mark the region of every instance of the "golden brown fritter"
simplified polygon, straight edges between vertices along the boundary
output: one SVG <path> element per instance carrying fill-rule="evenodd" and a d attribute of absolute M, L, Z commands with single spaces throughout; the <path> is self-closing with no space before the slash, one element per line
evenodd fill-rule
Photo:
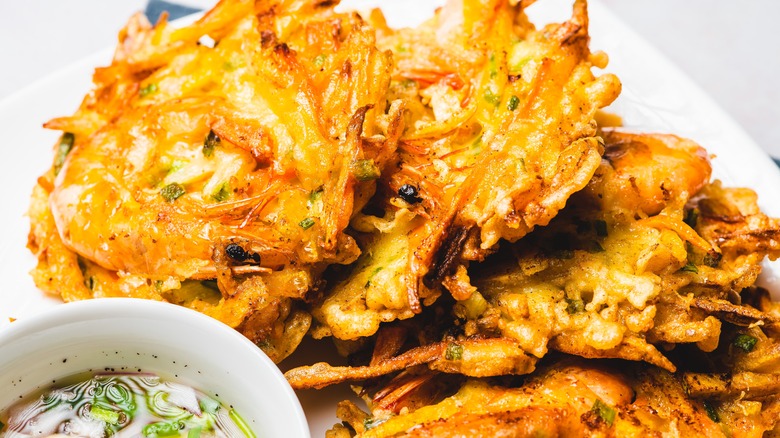
<path fill-rule="evenodd" d="M 661 352 L 679 344 L 694 344 L 707 353 L 718 348 L 724 323 L 745 327 L 775 323 L 778 317 L 741 304 L 740 291 L 754 283 L 764 257 L 778 257 L 778 240 L 748 238 L 755 235 L 773 236 L 780 231 L 780 221 L 764 216 L 755 206 L 755 196 L 751 191 L 723 189 L 718 182 L 707 184 L 711 172 L 705 151 L 693 142 L 668 135 L 637 135 L 614 131 L 605 133 L 605 157 L 586 188 L 572 196 L 569 204 L 548 226 L 540 228 L 481 263 L 475 264 L 461 279 L 463 292 L 438 310 L 445 313 L 434 324 L 443 325 L 437 337 L 418 337 L 403 354 L 387 359 L 397 364 L 390 369 L 383 360 L 365 367 L 332 369 L 325 364 L 289 371 L 287 377 L 295 387 L 319 387 L 346 380 L 364 380 L 425 363 L 431 369 L 476 377 L 531 372 L 536 359 L 544 357 L 550 349 L 589 358 L 618 358 L 647 362 L 673 372 L 678 367 Z M 727 227 L 710 210 L 730 212 Z M 453 347 L 459 350 L 458 361 L 443 360 Z M 431 322 L 422 319 L 412 331 L 425 329 Z M 406 360 L 422 354 L 426 360 Z"/>
<path fill-rule="evenodd" d="M 340 406 L 339 415 L 359 437 L 466 437 L 489 436 L 512 437 L 636 437 L 647 436 L 724 437 L 728 436 L 759 437 L 779 424 L 777 393 L 759 398 L 733 398 L 723 401 L 690 397 L 681 378 L 659 369 L 644 369 L 640 366 L 568 358 L 546 367 L 516 386 L 480 380 L 469 380 L 462 384 L 455 384 L 457 392 L 425 407 L 393 414 L 376 409 L 373 415 L 364 414 L 355 407 Z M 328 432 L 330 437 L 353 436 L 350 430 L 341 425 Z"/>
<path fill-rule="evenodd" d="M 451 0 L 419 28 L 391 30 L 378 10 L 367 16 L 333 11 L 336 2 L 223 0 L 193 25 L 175 29 L 163 20 L 153 26 L 137 15 L 124 28 L 112 64 L 94 72 L 94 88 L 74 115 L 51 120 L 45 126 L 64 132 L 51 169 L 37 181 L 30 208 L 29 247 L 39 259 L 33 277 L 39 287 L 68 301 L 98 297 L 129 296 L 166 301 L 196 309 L 240 330 L 278 362 L 293 352 L 305 334 L 332 339 L 352 366 L 318 363 L 285 373 L 294 388 L 315 388 L 357 380 L 371 413 L 343 401 L 337 411 L 344 422 L 328 436 L 757 436 L 775 430 L 780 416 L 780 305 L 755 284 L 763 260 L 780 256 L 780 221 L 760 212 L 755 192 L 712 182 L 708 153 L 692 141 L 667 134 L 635 134 L 597 126 L 598 112 L 618 97 L 621 82 L 613 75 L 592 72 L 607 65 L 606 54 L 590 52 L 586 0 L 575 0 L 570 20 L 536 28 L 523 11 L 534 1 Z"/>
<path fill-rule="evenodd" d="M 402 127 L 402 103 L 386 100 L 392 66 L 390 53 L 376 48 L 374 32 L 357 14 L 339 14 L 319 3 L 264 2 L 224 0 L 193 25 L 176 30 L 164 21 L 152 27 L 141 15 L 134 17 L 120 35 L 120 43 L 110 66 L 96 70 L 93 89 L 73 116 L 54 119 L 45 126 L 67 132 L 52 170 L 42 177 L 33 199 L 30 245 L 41 261 L 34 275 L 38 286 L 67 300 L 106 296 L 132 296 L 165 300 L 195 308 L 243 331 L 277 360 L 288 354 L 306 332 L 311 319 L 292 299 L 301 299 L 317 287 L 322 270 L 329 264 L 352 263 L 361 252 L 353 238 L 344 232 L 352 216 L 373 195 L 377 178 L 393 156 Z"/>
<path fill-rule="evenodd" d="M 500 238 L 515 241 L 537 226 L 546 224 L 563 207 L 568 197 L 586 184 L 598 166 L 603 149 L 596 135 L 594 113 L 617 97 L 621 85 L 613 75 L 593 76 L 592 67 L 605 67 L 606 57 L 589 53 L 586 2 L 576 1 L 571 20 L 536 30 L 525 17 L 521 6 L 503 1 L 448 3 L 428 22 L 417 28 L 380 32 L 378 45 L 394 52 L 395 69 L 389 95 L 405 101 L 407 128 L 399 140 L 397 166 L 388 176 L 389 199 L 381 205 L 385 217 L 356 217 L 352 224 L 357 230 L 372 233 L 352 274 L 329 290 L 325 301 L 314 308 L 314 317 L 322 324 L 314 334 L 348 340 L 374 335 L 381 322 L 410 318 L 440 295 L 442 280 L 452 293 L 459 268 L 492 252 Z M 405 190 L 413 190 L 412 195 L 396 195 Z"/>

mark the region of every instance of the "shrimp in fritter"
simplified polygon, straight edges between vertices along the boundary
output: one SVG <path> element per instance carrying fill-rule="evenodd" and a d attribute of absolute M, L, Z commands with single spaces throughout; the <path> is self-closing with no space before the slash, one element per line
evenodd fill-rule
<path fill-rule="evenodd" d="M 41 200 L 47 196 L 51 212 L 34 215 L 30 246 L 40 257 L 38 279 L 51 278 L 53 251 L 73 251 L 71 275 L 83 275 L 85 287 L 78 295 L 64 290 L 63 285 L 39 280 L 40 287 L 72 298 L 133 294 L 133 284 L 143 296 L 174 301 L 207 312 L 259 340 L 267 339 L 270 331 L 282 337 L 283 327 L 272 328 L 290 315 L 307 315 L 286 320 L 303 335 L 308 327 L 309 315 L 296 313 L 291 298 L 303 298 L 316 285 L 325 265 L 352 262 L 361 252 L 353 238 L 344 233 L 350 219 L 374 193 L 375 181 L 394 154 L 396 141 L 403 128 L 402 103 L 387 102 L 391 65 L 391 55 L 376 48 L 374 33 L 356 14 L 336 14 L 328 5 L 310 4 L 288 7 L 287 3 L 225 0 L 190 27 L 174 30 L 164 21 L 153 27 L 136 15 L 120 36 L 121 42 L 111 66 L 95 71 L 95 89 L 73 116 L 51 120 L 46 127 L 65 131 L 68 143 L 50 172 L 41 179 Z M 215 280 L 219 290 L 218 304 L 209 297 L 214 287 L 185 287 L 188 293 L 177 292 L 185 281 Z M 44 230 L 54 225 L 57 233 Z"/>
<path fill-rule="evenodd" d="M 604 158 L 609 165 L 602 165 L 586 188 L 591 199 L 598 199 L 603 210 L 611 212 L 615 216 L 630 219 L 636 215 L 651 216 L 657 215 L 668 205 L 673 205 L 675 201 L 684 203 L 710 181 L 711 169 L 706 151 L 694 142 L 671 135 L 640 135 L 611 130 L 603 132 L 603 139 L 607 146 L 604 153 Z"/>
<path fill-rule="evenodd" d="M 496 313 L 501 315 L 489 325 L 506 337 L 518 339 L 530 353 L 540 357 L 550 348 L 587 357 L 615 357 L 646 361 L 670 370 L 676 367 L 653 345 L 662 344 L 696 343 L 703 351 L 711 351 L 718 346 L 724 314 L 715 303 L 733 296 L 755 281 L 763 257 L 777 257 L 777 248 L 746 248 L 747 255 L 728 249 L 728 239 L 717 238 L 704 228 L 706 219 L 698 213 L 697 203 L 719 187 L 718 183 L 708 184 L 710 172 L 708 160 L 702 149 L 690 141 L 671 136 L 640 135 L 609 132 L 604 137 L 607 142 L 604 161 L 585 190 L 572 197 L 570 204 L 550 225 L 531 234 L 514 248 L 514 255 L 505 254 L 473 270 L 475 295 L 463 301 L 463 306 L 472 306 L 471 301 L 482 298 L 489 303 L 474 321 L 471 333 L 488 329 L 480 320 Z M 763 216 L 755 221 L 765 227 L 759 232 L 775 234 L 780 223 Z M 721 194 L 707 202 L 736 208 L 734 199 Z M 749 323 L 767 319 L 766 315 L 757 314 Z M 740 227 L 750 227 L 750 222 L 743 221 Z"/>
<path fill-rule="evenodd" d="M 605 67 L 606 57 L 589 53 L 585 2 L 576 1 L 571 20 L 537 30 L 527 21 L 521 6 L 502 1 L 453 1 L 444 6 L 432 20 L 418 28 L 381 32 L 378 45 L 395 51 L 396 66 L 389 94 L 406 102 L 407 129 L 399 139 L 399 167 L 388 175 L 390 194 L 402 193 L 381 205 L 385 220 L 359 218 L 358 229 L 373 233 L 352 277 L 334 286 L 313 313 L 321 324 L 317 336 L 333 335 L 343 340 L 373 335 L 381 322 L 410 318 L 441 295 L 441 283 L 453 285 L 452 277 L 471 260 L 483 259 L 501 238 L 516 241 L 536 226 L 546 224 L 564 205 L 569 195 L 585 186 L 599 164 L 602 149 L 596 136 L 594 113 L 617 97 L 621 85 L 613 75 L 593 76 L 592 67 Z"/>
<path fill-rule="evenodd" d="M 295 38 L 283 43 L 257 29 L 260 24 L 251 16 L 237 23 L 214 48 L 194 44 L 144 79 L 136 96 L 124 96 L 132 101 L 117 120 L 88 135 L 79 135 L 58 176 L 51 198 L 51 206 L 63 241 L 76 252 L 108 269 L 138 273 L 153 277 L 214 277 L 214 243 L 244 236 L 268 251 L 284 254 L 283 258 L 260 254 L 260 266 L 276 267 L 292 260 L 350 262 L 357 248 L 335 255 L 334 248 L 350 247 L 341 233 L 351 212 L 349 205 L 355 184 L 377 176 L 355 172 L 378 172 L 379 164 L 361 150 L 359 137 L 377 132 L 372 121 L 364 130 L 364 120 L 372 107 L 383 105 L 387 79 L 383 82 L 380 74 L 389 68 L 387 56 L 372 46 L 370 31 L 353 22 L 354 31 L 329 43 L 341 46 L 329 63 L 330 75 L 321 74 L 324 83 L 313 85 L 300 62 L 314 47 L 300 53 L 293 50 Z M 318 111 L 305 118 L 305 112 L 288 112 L 297 101 Z M 237 50 L 246 40 L 267 40 L 250 51 Z M 348 88 L 346 96 L 331 96 L 329 89 Z M 139 68 L 134 63 L 127 66 L 117 63 L 110 68 Z M 49 123 L 61 129 L 73 121 Z M 333 217 L 333 204 L 337 204 L 339 217 Z M 318 204 L 309 199 L 316 195 L 322 202 Z M 325 112 L 321 121 L 313 115 Z M 147 32 L 166 32 L 158 27 Z M 325 26 L 315 22 L 307 27 Z M 144 34 L 131 37 L 143 40 Z M 92 217 L 107 218 L 95 222 Z"/>

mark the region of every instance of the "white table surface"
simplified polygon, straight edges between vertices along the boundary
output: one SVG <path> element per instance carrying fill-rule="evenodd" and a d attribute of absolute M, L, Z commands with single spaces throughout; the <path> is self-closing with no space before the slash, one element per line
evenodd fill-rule
<path fill-rule="evenodd" d="M 776 18 L 780 16 L 780 0 L 753 0 L 741 2 L 722 0 L 601 0 L 628 24 L 664 53 L 719 103 L 750 135 L 760 146 L 780 158 L 780 50 L 774 37 Z M 0 100 L 90 53 L 115 45 L 117 31 L 131 14 L 144 8 L 147 0 L 0 0 Z M 210 4 L 210 0 L 180 0 L 176 3 L 204 7 Z M 393 0 L 393 6 L 399 7 L 399 0 Z"/>

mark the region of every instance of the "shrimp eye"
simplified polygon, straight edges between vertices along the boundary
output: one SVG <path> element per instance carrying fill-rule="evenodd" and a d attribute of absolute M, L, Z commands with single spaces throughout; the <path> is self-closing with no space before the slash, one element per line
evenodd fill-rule
<path fill-rule="evenodd" d="M 410 204 L 414 204 L 418 203 L 422 201 L 422 199 L 419 195 L 418 190 L 415 186 L 409 184 L 405 184 L 400 187 L 398 191 L 398 195 L 405 201 Z"/>
<path fill-rule="evenodd" d="M 240 245 L 233 243 L 226 245 L 225 251 L 229 257 L 235 261 L 242 262 L 250 258 L 250 254 L 243 249 Z"/>

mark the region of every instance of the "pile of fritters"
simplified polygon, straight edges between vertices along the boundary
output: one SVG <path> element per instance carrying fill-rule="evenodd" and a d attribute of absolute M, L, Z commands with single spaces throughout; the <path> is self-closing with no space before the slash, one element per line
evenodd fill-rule
<path fill-rule="evenodd" d="M 137 15 L 124 28 L 111 66 L 95 70 L 94 88 L 74 115 L 48 121 L 47 127 L 64 131 L 52 167 L 33 190 L 29 246 L 40 260 L 32 275 L 39 287 L 68 301 L 97 297 L 130 296 L 169 301 L 201 311 L 237 328 L 278 362 L 292 353 L 307 333 L 348 356 L 352 367 L 337 367 L 322 363 L 290 370 L 286 375 L 295 388 L 316 388 L 352 380 L 369 403 L 370 414 L 345 401 L 337 410 L 344 422 L 329 432 L 334 436 L 561 436 L 718 435 L 760 436 L 780 424 L 780 306 L 755 284 L 763 258 L 780 256 L 780 221 L 761 214 L 752 190 L 725 188 L 713 180 L 707 152 L 693 142 L 672 135 L 627 133 L 597 122 L 621 90 L 614 74 L 594 75 L 592 69 L 606 67 L 606 54 L 590 52 L 586 1 L 575 0 L 571 19 L 536 29 L 523 12 L 533 1 L 450 1 L 419 28 L 391 30 L 378 10 L 366 15 L 335 12 L 333 1 L 223 0 L 194 24 L 177 30 L 163 20 L 153 26 Z"/>

